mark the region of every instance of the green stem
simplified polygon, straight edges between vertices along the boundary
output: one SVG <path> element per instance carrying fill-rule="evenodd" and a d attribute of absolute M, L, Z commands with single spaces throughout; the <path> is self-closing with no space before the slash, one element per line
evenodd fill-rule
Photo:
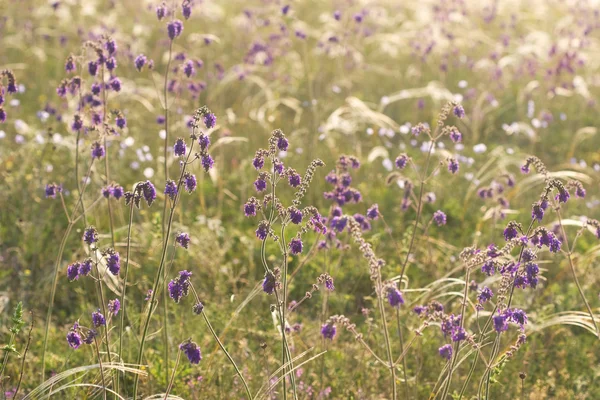
<path fill-rule="evenodd" d="M 181 349 L 178 348 L 177 356 L 176 358 L 176 362 L 169 382 L 166 390 L 164 400 L 167 400 L 170 392 L 173 386 L 178 366 L 180 361 L 181 355 Z"/>

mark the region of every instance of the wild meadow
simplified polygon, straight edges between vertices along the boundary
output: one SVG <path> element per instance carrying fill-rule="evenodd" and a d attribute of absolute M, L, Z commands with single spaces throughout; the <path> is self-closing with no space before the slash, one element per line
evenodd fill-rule
<path fill-rule="evenodd" d="M 0 11 L 0 399 L 48 399 L 600 399 L 600 391 L 600 103 L 600 4 L 591 0 L 428 0 L 415 2 L 384 0 L 151 0 L 1 0 Z"/>

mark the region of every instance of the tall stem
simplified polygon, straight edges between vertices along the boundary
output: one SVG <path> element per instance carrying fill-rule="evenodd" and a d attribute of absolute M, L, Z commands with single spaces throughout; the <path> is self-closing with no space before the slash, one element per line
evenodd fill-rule
<path fill-rule="evenodd" d="M 100 354 L 99 349 L 98 343 L 96 338 L 94 338 L 95 347 L 100 369 L 102 385 L 104 390 L 103 391 L 103 396 L 104 400 L 106 400 L 107 396 L 106 385 L 103 366 Z"/>
<path fill-rule="evenodd" d="M 383 288 L 381 274 L 380 270 L 378 268 L 377 281 L 377 288 L 376 288 L 379 293 L 377 293 L 378 304 L 381 317 L 381 322 L 383 326 L 383 330 L 385 341 L 388 358 L 389 366 L 391 374 L 392 382 L 392 399 L 395 400 L 397 399 L 397 394 L 396 377 L 395 364 L 393 358 L 390 340 L 387 325 L 387 321 L 385 315 L 385 310 L 382 297 L 383 295 Z"/>
<path fill-rule="evenodd" d="M 155 306 L 156 298 L 156 294 L 159 288 L 158 287 L 164 274 L 164 268 L 165 260 L 173 218 L 178 199 L 182 188 L 183 179 L 189 159 L 193 151 L 195 141 L 192 141 L 189 152 L 183 165 L 178 182 L 177 193 L 174 198 L 171 207 L 166 231 L 163 242 L 163 246 L 160 263 L 155 278 L 153 285 L 153 289 L 147 314 L 145 318 L 142 336 L 140 342 L 137 364 L 141 365 L 143 354 L 144 346 L 152 313 Z M 134 387 L 133 398 L 137 399 L 137 391 L 139 380 L 139 375 L 136 375 L 134 382 Z"/>
<path fill-rule="evenodd" d="M 179 363 L 181 356 L 181 349 L 178 348 L 177 356 L 176 358 L 176 362 L 169 382 L 166 390 L 164 400 L 167 400 L 170 392 L 174 383 L 174 381 Z"/>

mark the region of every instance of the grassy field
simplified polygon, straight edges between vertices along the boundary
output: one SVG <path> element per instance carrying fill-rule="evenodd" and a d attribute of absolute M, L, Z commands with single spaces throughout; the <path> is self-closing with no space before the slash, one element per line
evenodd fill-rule
<path fill-rule="evenodd" d="M 600 6 L 596 1 L 430 0 L 415 2 L 376 0 L 291 1 L 277 0 L 89 1 L 1 0 L 0 7 L 0 332 L 3 357 L 0 367 L 0 398 L 15 399 L 524 399 L 600 399 L 600 137 L 597 133 L 600 89 Z"/>

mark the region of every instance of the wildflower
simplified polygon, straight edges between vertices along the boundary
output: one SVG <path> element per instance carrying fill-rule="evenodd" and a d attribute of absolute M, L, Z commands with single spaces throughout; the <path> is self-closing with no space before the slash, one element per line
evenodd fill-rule
<path fill-rule="evenodd" d="M 183 23 L 179 20 L 176 19 L 168 23 L 167 28 L 169 38 L 172 40 L 181 35 L 183 28 Z"/>
<path fill-rule="evenodd" d="M 294 207 L 290 207 L 289 212 L 291 222 L 295 224 L 299 224 L 301 223 L 303 218 L 303 212 Z"/>
<path fill-rule="evenodd" d="M 327 275 L 325 278 L 325 286 L 329 291 L 333 291 L 335 290 L 333 278 L 331 276 Z"/>
<path fill-rule="evenodd" d="M 113 299 L 115 300 L 110 300 L 108 304 L 108 308 L 109 312 L 113 314 L 115 317 L 118 313 L 121 305 L 119 299 Z"/>
<path fill-rule="evenodd" d="M 303 251 L 303 246 L 302 242 L 300 238 L 294 238 L 290 241 L 289 246 L 290 250 L 292 254 L 299 254 Z"/>
<path fill-rule="evenodd" d="M 522 310 L 520 309 L 514 308 L 507 311 L 508 317 L 511 321 L 519 325 L 520 325 L 521 329 L 523 329 L 523 325 L 527 324 L 527 320 L 528 320 L 526 313 Z"/>
<path fill-rule="evenodd" d="M 88 245 L 92 245 L 94 243 L 98 242 L 98 233 L 95 227 L 91 226 L 87 228 L 86 228 L 84 232 L 83 237 L 84 242 L 88 244 Z"/>
<path fill-rule="evenodd" d="M 493 293 L 491 289 L 490 288 L 486 286 L 479 293 L 477 297 L 480 304 L 481 303 L 482 304 L 488 301 L 493 297 Z"/>
<path fill-rule="evenodd" d="M 92 146 L 92 156 L 93 160 L 95 158 L 101 159 L 100 158 L 104 157 L 105 153 L 105 150 L 103 146 L 98 142 L 94 142 Z"/>
<path fill-rule="evenodd" d="M 104 316 L 100 311 L 99 308 L 98 310 L 92 313 L 92 322 L 95 327 L 103 326 L 106 325 L 106 320 Z"/>
<path fill-rule="evenodd" d="M 188 172 L 186 172 L 183 177 L 184 181 L 184 185 L 187 192 L 191 193 L 196 189 L 197 185 L 197 181 L 195 175 L 192 174 Z"/>
<path fill-rule="evenodd" d="M 465 117 L 465 112 L 463 107 L 459 104 L 458 104 L 454 106 L 453 111 L 454 115 L 457 117 L 461 119 Z"/>
<path fill-rule="evenodd" d="M 493 319 L 494 329 L 498 332 L 506 331 L 508 328 L 507 319 L 506 321 L 506 316 L 502 314 L 500 314 L 493 317 Z"/>
<path fill-rule="evenodd" d="M 203 154 L 202 157 L 201 162 L 203 167 L 206 172 L 212 168 L 214 164 L 214 160 L 212 158 L 209 154 Z"/>
<path fill-rule="evenodd" d="M 203 312 L 204 307 L 203 303 L 199 302 L 193 306 L 193 310 L 194 314 L 199 315 Z"/>
<path fill-rule="evenodd" d="M 200 134 L 198 140 L 200 147 L 202 151 L 206 151 L 210 145 L 210 139 L 207 135 L 203 134 Z"/>
<path fill-rule="evenodd" d="M 297 173 L 291 173 L 289 177 L 289 182 L 290 186 L 295 187 L 296 187 L 300 186 L 301 182 L 301 176 Z"/>
<path fill-rule="evenodd" d="M 116 42 L 111 38 L 109 38 L 106 42 L 105 47 L 110 55 L 112 55 L 116 52 L 117 48 Z"/>
<path fill-rule="evenodd" d="M 189 291 L 190 284 L 190 280 L 192 273 L 185 270 L 179 272 L 180 276 L 177 278 L 170 281 L 168 285 L 168 289 L 170 297 L 177 303 L 184 297 L 188 295 Z"/>
<path fill-rule="evenodd" d="M 438 349 L 440 356 L 448 360 L 450 360 L 452 356 L 453 352 L 453 349 L 451 344 L 446 344 L 442 346 Z"/>
<path fill-rule="evenodd" d="M 396 167 L 400 169 L 404 169 L 406 166 L 409 159 L 407 155 L 405 154 L 401 154 L 396 158 L 395 163 Z"/>
<path fill-rule="evenodd" d="M 127 123 L 126 119 L 123 115 L 119 113 L 120 114 L 116 116 L 115 122 L 118 128 L 123 129 L 125 128 Z"/>
<path fill-rule="evenodd" d="M 186 20 L 190 18 L 192 5 L 190 0 L 184 0 L 184 2 L 182 4 L 182 14 L 185 18 Z"/>
<path fill-rule="evenodd" d="M 189 234 L 184 232 L 180 232 L 176 237 L 176 243 L 177 243 L 183 248 L 188 249 L 190 241 L 191 240 Z"/>
<path fill-rule="evenodd" d="M 202 359 L 201 352 L 199 346 L 195 343 L 188 339 L 188 340 L 184 342 L 179 345 L 180 350 L 186 355 L 191 364 L 198 364 Z"/>
<path fill-rule="evenodd" d="M 79 278 L 79 271 L 80 263 L 76 262 L 69 265 L 68 264 L 67 271 L 67 276 L 69 280 L 70 282 Z"/>
<path fill-rule="evenodd" d="M 5 110 L 3 109 L 5 108 L 0 107 L 0 122 L 3 123 L 6 121 L 7 115 Z"/>
<path fill-rule="evenodd" d="M 332 322 L 328 322 L 328 323 L 323 324 L 321 329 L 321 333 L 324 338 L 327 339 L 333 340 L 336 334 L 337 330 L 336 326 Z"/>
<path fill-rule="evenodd" d="M 81 276 L 87 276 L 91 271 L 93 264 L 92 258 L 88 258 L 79 264 L 78 275 Z"/>
<path fill-rule="evenodd" d="M 267 221 L 261 221 L 255 233 L 256 233 L 257 238 L 259 238 L 261 240 L 265 240 L 268 234 L 268 226 L 269 226 Z"/>
<path fill-rule="evenodd" d="M 53 184 L 47 184 L 45 190 L 46 199 L 47 198 L 56 198 L 57 193 L 61 193 L 62 191 L 62 187 L 63 186 L 52 183 Z"/>
<path fill-rule="evenodd" d="M 254 202 L 250 201 L 245 204 L 244 205 L 244 213 L 246 217 L 252 216 L 256 216 L 256 205 Z"/>
<path fill-rule="evenodd" d="M 508 241 L 517 237 L 518 236 L 518 232 L 516 228 L 516 224 L 515 224 L 511 222 L 508 225 L 505 229 L 503 234 L 506 241 Z"/>
<path fill-rule="evenodd" d="M 448 170 L 453 174 L 455 174 L 459 169 L 459 165 L 458 161 L 454 158 L 449 158 L 448 161 Z"/>
<path fill-rule="evenodd" d="M 447 221 L 447 217 L 446 217 L 445 213 L 440 210 L 437 210 L 433 215 L 433 221 L 439 226 L 445 225 Z"/>
<path fill-rule="evenodd" d="M 78 331 L 78 325 L 76 322 L 73 327 L 74 328 L 71 328 L 67 334 L 66 338 L 68 343 L 70 347 L 74 349 L 78 349 L 81 345 L 82 344 L 82 340 L 80 335 Z"/>
<path fill-rule="evenodd" d="M 175 143 L 174 146 L 174 154 L 177 156 L 184 156 L 186 153 L 187 148 L 185 142 L 182 138 L 178 138 Z"/>
<path fill-rule="evenodd" d="M 537 202 L 539 203 L 535 203 L 532 208 L 532 219 L 536 219 L 540 222 L 543 218 L 544 214 L 544 208 L 543 208 L 541 203 Z"/>
<path fill-rule="evenodd" d="M 252 164 L 257 171 L 263 168 L 264 166 L 264 158 L 257 156 L 253 159 L 253 160 Z"/>
<path fill-rule="evenodd" d="M 97 335 L 97 331 L 94 329 L 90 329 L 87 334 L 83 341 L 84 343 L 89 345 L 92 344 Z"/>
<path fill-rule="evenodd" d="M 108 70 L 112 72 L 115 68 L 116 70 L 117 64 L 116 59 L 113 57 L 111 57 L 107 59 L 105 64 Z"/>
<path fill-rule="evenodd" d="M 451 337 L 452 341 L 457 342 L 463 340 L 465 340 L 467 337 L 466 331 L 461 327 L 459 326 L 452 330 L 451 335 Z"/>
<path fill-rule="evenodd" d="M 281 151 L 287 151 L 289 145 L 288 140 L 284 137 L 279 137 L 277 144 L 278 149 Z"/>
<path fill-rule="evenodd" d="M 269 295 L 273 294 L 276 286 L 276 279 L 272 272 L 266 272 L 264 280 L 262 285 L 263 287 L 263 291 Z"/>
<path fill-rule="evenodd" d="M 142 184 L 142 188 L 143 196 L 149 207 L 151 205 L 156 198 L 156 190 L 154 186 L 150 181 L 147 181 Z"/>
<path fill-rule="evenodd" d="M 559 203 L 566 203 L 570 197 L 569 192 L 565 189 L 562 190 L 561 189 L 557 195 L 556 194 L 556 199 L 557 199 Z"/>
<path fill-rule="evenodd" d="M 462 140 L 462 135 L 460 131 L 456 128 L 451 128 L 449 132 L 449 136 L 453 143 L 460 143 Z"/>
<path fill-rule="evenodd" d="M 91 86 L 91 90 L 92 94 L 97 95 L 99 95 L 101 91 L 101 87 L 99 83 L 93 83 Z"/>
<path fill-rule="evenodd" d="M 106 259 L 108 271 L 109 270 L 113 275 L 117 276 L 119 274 L 120 268 L 120 256 L 118 252 L 117 252 L 113 249 L 108 249 L 105 253 L 104 255 Z"/>
<path fill-rule="evenodd" d="M 374 204 L 368 209 L 366 215 L 368 219 L 374 220 L 378 219 L 379 215 L 380 215 L 378 207 L 378 204 Z"/>
<path fill-rule="evenodd" d="M 119 92 L 121 89 L 121 82 L 119 78 L 115 77 L 113 77 L 109 82 L 110 88 L 116 92 Z"/>
<path fill-rule="evenodd" d="M 387 291 L 387 296 L 390 306 L 397 308 L 399 308 L 401 304 L 404 304 L 404 299 L 402 293 L 395 287 L 389 287 Z"/>
<path fill-rule="evenodd" d="M 74 72 L 76 68 L 74 59 L 72 55 L 68 57 L 65 64 L 65 71 L 69 73 L 73 73 Z"/>
<path fill-rule="evenodd" d="M 493 261 L 489 260 L 483 264 L 481 269 L 483 273 L 484 273 L 489 276 L 494 275 L 495 271 L 495 267 Z"/>
<path fill-rule="evenodd" d="M 167 180 L 166 185 L 164 190 L 164 194 L 168 196 L 173 200 L 174 200 L 176 195 L 177 195 L 177 184 L 172 180 Z"/>
<path fill-rule="evenodd" d="M 266 188 L 266 181 L 263 179 L 259 177 L 254 183 L 254 185 L 257 191 L 260 192 L 264 191 Z"/>
<path fill-rule="evenodd" d="M 140 72 L 145 64 L 147 63 L 147 57 L 143 54 L 141 54 L 137 56 L 134 61 L 135 68 Z"/>
<path fill-rule="evenodd" d="M 184 65 L 184 66 L 183 70 L 185 75 L 189 78 L 196 73 L 194 66 L 194 64 L 192 60 L 188 60 Z"/>
<path fill-rule="evenodd" d="M 167 11 L 165 3 L 163 3 L 156 7 L 156 14 L 159 21 L 163 19 L 166 15 Z"/>

